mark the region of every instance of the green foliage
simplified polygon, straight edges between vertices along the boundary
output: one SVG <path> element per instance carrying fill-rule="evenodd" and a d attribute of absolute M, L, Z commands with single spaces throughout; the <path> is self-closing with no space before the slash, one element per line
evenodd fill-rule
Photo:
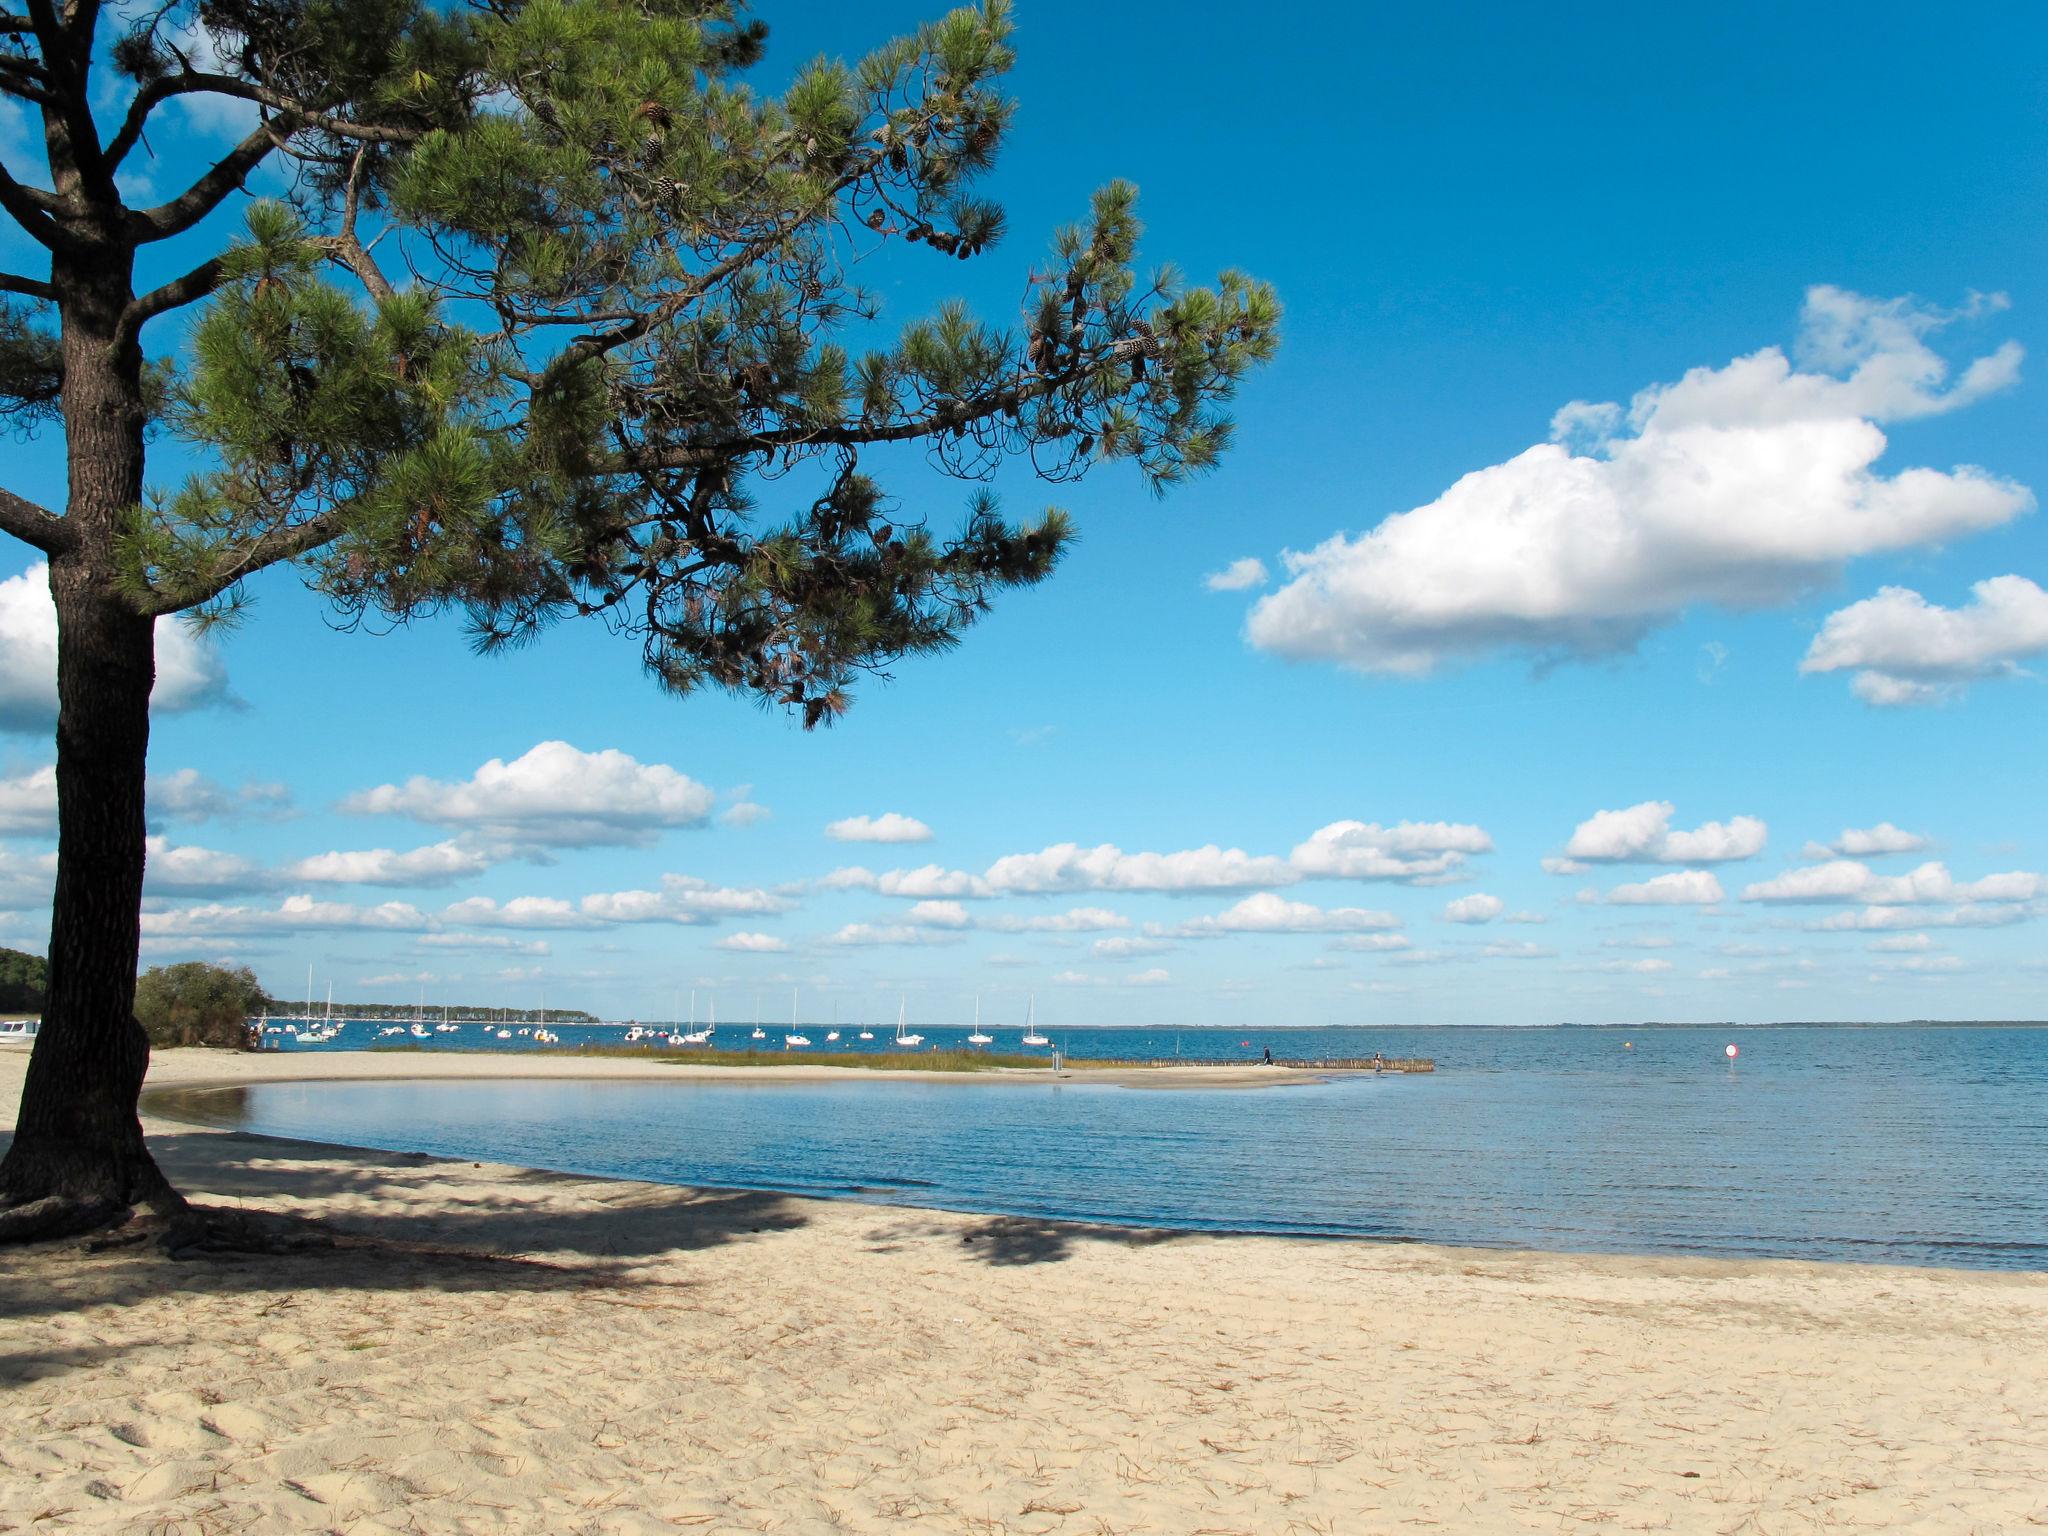
<path fill-rule="evenodd" d="M 44 1007 L 44 996 L 47 986 L 47 961 L 42 957 L 9 948 L 0 947 L 0 1012 L 38 1012 Z"/>
<path fill-rule="evenodd" d="M 199 0 L 193 13 L 284 124 L 295 178 L 288 200 L 250 206 L 247 239 L 224 254 L 165 417 L 206 466 L 138 511 L 123 546 L 129 591 L 148 610 L 231 618 L 247 573 L 293 559 L 350 620 L 460 608 L 484 650 L 526 641 L 565 616 L 596 616 L 640 641 L 649 671 L 673 693 L 715 687 L 786 705 L 811 726 L 837 717 L 859 676 L 953 644 L 1002 590 L 1045 580 L 1073 536 L 1059 510 L 1014 520 L 979 486 L 949 535 L 890 495 L 870 461 L 909 444 L 946 477 L 986 482 L 1011 460 L 1056 483 L 1123 459 L 1157 491 L 1213 467 L 1230 442 L 1229 403 L 1243 377 L 1274 354 L 1280 310 L 1271 289 L 1237 272 L 1192 288 L 1169 266 L 1140 276 L 1135 188 L 1113 181 L 1030 271 L 1020 312 L 1002 324 L 952 302 L 887 334 L 874 295 L 854 280 L 884 248 L 953 262 L 981 258 L 1005 238 L 1004 210 L 980 192 L 1016 110 L 1002 83 L 1014 60 L 1008 0 L 964 6 L 852 62 L 819 58 L 769 94 L 742 78 L 764 49 L 765 28 L 726 0 L 507 0 L 444 11 L 412 0 Z M 171 6 L 115 49 L 115 64 L 147 94 L 183 78 Z M 37 334 L 0 331 L 0 376 L 33 380 Z"/>
<path fill-rule="evenodd" d="M 25 307 L 0 299 L 0 419 L 23 433 L 32 433 L 40 424 L 58 419 L 61 412 L 63 365 L 58 338 L 34 323 Z"/>
<path fill-rule="evenodd" d="M 137 979 L 135 1013 L 155 1047 L 210 1046 L 244 1049 L 252 1048 L 246 1020 L 266 1007 L 266 996 L 249 967 L 227 968 L 199 962 L 190 962 L 151 968 Z"/>

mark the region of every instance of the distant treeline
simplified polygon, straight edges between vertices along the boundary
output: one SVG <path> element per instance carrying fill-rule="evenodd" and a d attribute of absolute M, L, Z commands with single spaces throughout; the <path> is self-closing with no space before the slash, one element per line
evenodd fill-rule
<path fill-rule="evenodd" d="M 596 1023 L 596 1016 L 583 1011 L 557 1008 L 537 1009 L 508 1009 L 495 1005 L 451 1003 L 445 1008 L 449 1019 L 503 1019 L 518 1023 Z M 336 1001 L 330 1009 L 336 1019 L 411 1021 L 417 1016 L 429 1022 L 438 1022 L 444 1013 L 440 1003 L 425 1005 Z M 263 1011 L 273 1014 L 302 1015 L 306 1008 L 305 999 L 284 999 L 268 998 Z M 329 1006 L 324 998 L 316 998 L 312 1004 L 315 1016 L 328 1014 Z"/>
<path fill-rule="evenodd" d="M 47 961 L 42 957 L 9 948 L 0 947 L 0 1012 L 29 1012 L 42 1010 L 47 982 Z"/>

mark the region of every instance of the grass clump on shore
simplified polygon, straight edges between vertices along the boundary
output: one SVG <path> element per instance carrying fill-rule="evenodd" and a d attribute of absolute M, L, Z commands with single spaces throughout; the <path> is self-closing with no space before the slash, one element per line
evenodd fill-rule
<path fill-rule="evenodd" d="M 854 1067 L 875 1070 L 908 1070 L 962 1072 L 1052 1068 L 1051 1054 L 1000 1054 L 968 1050 L 896 1051 L 875 1052 L 767 1049 L 749 1050 L 581 1045 L 550 1050 L 548 1054 L 643 1060 L 666 1063 L 735 1067 L 816 1066 Z M 1103 1061 L 1078 1062 L 1062 1057 L 1062 1068 L 1100 1067 L 1126 1064 Z"/>

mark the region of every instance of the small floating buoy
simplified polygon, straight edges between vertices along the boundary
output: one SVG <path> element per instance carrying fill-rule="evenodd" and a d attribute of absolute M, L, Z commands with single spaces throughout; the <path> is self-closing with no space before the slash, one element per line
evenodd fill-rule
<path fill-rule="evenodd" d="M 1632 1049 L 1632 1041 L 1624 1041 L 1624 1049 Z"/>
<path fill-rule="evenodd" d="M 1739 1056 L 1739 1049 L 1737 1045 L 1730 1043 L 1725 1048 L 1725 1054 L 1731 1061 Z"/>

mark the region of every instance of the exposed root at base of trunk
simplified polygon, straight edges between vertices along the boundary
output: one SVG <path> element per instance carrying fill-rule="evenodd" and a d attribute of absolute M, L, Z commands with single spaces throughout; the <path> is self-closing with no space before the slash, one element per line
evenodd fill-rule
<path fill-rule="evenodd" d="M 335 1247 L 334 1235 L 301 1219 L 240 1210 L 189 1206 L 184 1201 L 139 1209 L 114 1200 L 94 1201 L 51 1195 L 0 1209 L 0 1244 L 55 1241 L 86 1236 L 85 1250 L 95 1253 L 152 1245 L 174 1260 L 214 1256 L 281 1256 Z"/>
<path fill-rule="evenodd" d="M 0 1244 L 36 1242 L 63 1239 L 127 1223 L 133 1214 L 132 1207 L 114 1199 L 88 1200 L 60 1195 L 52 1195 L 15 1204 L 0 1211 Z"/>

